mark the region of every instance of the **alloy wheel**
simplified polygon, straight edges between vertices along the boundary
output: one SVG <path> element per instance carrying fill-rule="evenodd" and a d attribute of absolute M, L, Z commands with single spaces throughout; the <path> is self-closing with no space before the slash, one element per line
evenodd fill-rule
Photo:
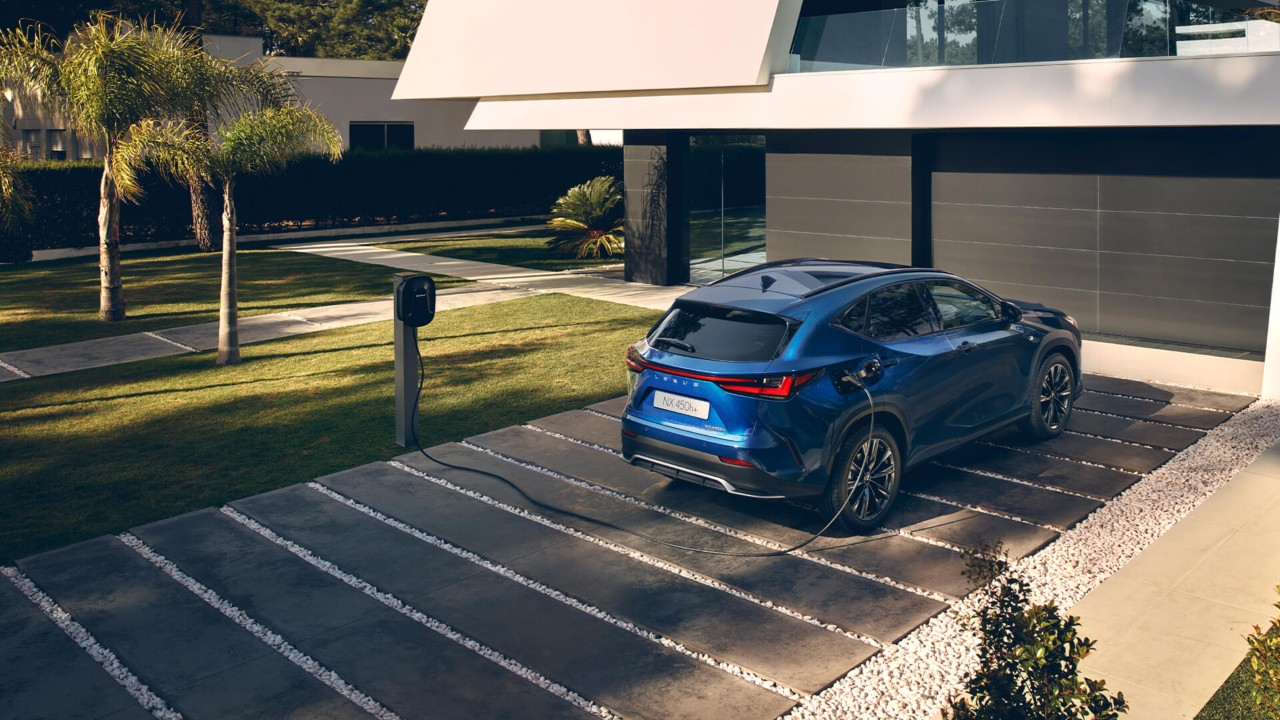
<path fill-rule="evenodd" d="M 850 496 L 847 507 L 861 521 L 868 521 L 877 517 L 892 500 L 896 466 L 892 450 L 886 442 L 879 438 L 872 438 L 861 446 L 851 460 L 848 479 Z"/>
<path fill-rule="evenodd" d="M 1054 431 L 1061 429 L 1070 413 L 1072 400 L 1072 380 L 1069 370 L 1061 363 L 1055 363 L 1049 369 L 1042 381 L 1040 391 L 1040 413 L 1046 427 Z"/>

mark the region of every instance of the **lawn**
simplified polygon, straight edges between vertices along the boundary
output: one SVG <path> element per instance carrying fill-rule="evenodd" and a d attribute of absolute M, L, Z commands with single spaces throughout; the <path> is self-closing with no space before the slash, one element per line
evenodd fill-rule
<path fill-rule="evenodd" d="M 210 353 L 177 356 L 70 374 L 0 384 L 0 487 L 6 500 L 0 507 L 0 562 L 291 484 L 405 452 L 394 444 L 392 326 L 385 322 L 244 346 L 242 364 L 217 369 Z M 624 394 L 623 347 L 646 332 L 660 313 L 560 295 L 548 295 L 446 312 L 421 331 L 427 374 L 421 434 L 427 447 Z"/>
<path fill-rule="evenodd" d="M 109 324 L 98 320 L 99 278 L 96 256 L 0 267 L 0 352 L 201 323 L 218 319 L 221 255 L 181 249 L 124 255 L 122 269 L 127 319 Z M 238 258 L 240 314 L 245 316 L 293 310 L 312 306 L 371 299 L 391 295 L 392 269 L 273 249 L 239 249 Z M 442 286 L 467 282 L 452 278 L 436 278 Z"/>
<path fill-rule="evenodd" d="M 578 259 L 556 255 L 546 248 L 545 243 L 549 236 L 518 236 L 496 234 L 461 238 L 444 238 L 378 245 L 387 249 L 443 256 L 452 258 L 509 265 L 548 271 L 563 271 L 589 268 L 621 263 L 622 257 L 596 259 L 592 258 Z"/>
<path fill-rule="evenodd" d="M 1251 666 L 1247 656 L 1194 718 L 1197 720 L 1261 720 L 1262 716 L 1259 707 L 1252 698 L 1251 693 L 1253 687 Z"/>

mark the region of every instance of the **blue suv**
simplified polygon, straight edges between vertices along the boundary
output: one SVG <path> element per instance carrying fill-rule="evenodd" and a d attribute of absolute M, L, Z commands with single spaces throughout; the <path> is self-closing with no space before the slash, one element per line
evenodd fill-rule
<path fill-rule="evenodd" d="M 942 271 L 876 263 L 809 259 L 768 263 L 732 275 L 680 297 L 644 339 L 627 348 L 629 400 L 622 421 L 623 455 L 628 462 L 676 478 L 755 498 L 811 498 L 851 531 L 876 529 L 892 507 L 905 470 L 1002 426 L 1018 422 L 1035 438 L 1046 439 L 1063 432 L 1080 391 L 1081 336 L 1075 321 L 1065 313 L 1036 304 L 1004 300 L 972 283 Z"/>

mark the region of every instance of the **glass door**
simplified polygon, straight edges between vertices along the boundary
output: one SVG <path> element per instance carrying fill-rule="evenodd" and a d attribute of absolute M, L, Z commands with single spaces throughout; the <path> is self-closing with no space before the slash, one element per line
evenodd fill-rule
<path fill-rule="evenodd" d="M 685 204 L 687 210 L 690 283 L 699 285 L 707 283 L 765 260 L 765 140 L 763 135 L 698 134 L 690 137 Z"/>

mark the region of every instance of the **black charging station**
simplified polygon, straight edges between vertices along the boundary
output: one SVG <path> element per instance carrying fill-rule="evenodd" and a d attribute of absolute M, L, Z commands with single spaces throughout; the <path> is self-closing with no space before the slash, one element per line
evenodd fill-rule
<path fill-rule="evenodd" d="M 436 299 L 435 283 L 429 275 L 412 275 L 401 279 L 394 289 L 395 316 L 398 321 L 412 328 L 418 328 L 427 325 L 434 319 Z"/>
<path fill-rule="evenodd" d="M 428 275 L 412 273 L 396 273 L 393 278 L 393 299 L 395 370 L 396 442 L 402 447 L 410 447 L 417 443 L 416 418 L 419 374 L 421 370 L 417 338 L 418 329 L 432 322 L 436 308 L 436 292 L 434 280 Z"/>

